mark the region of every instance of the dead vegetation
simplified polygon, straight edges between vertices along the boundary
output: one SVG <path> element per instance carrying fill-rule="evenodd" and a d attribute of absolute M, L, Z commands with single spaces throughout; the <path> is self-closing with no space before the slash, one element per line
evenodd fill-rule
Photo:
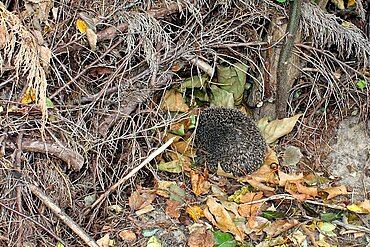
<path fill-rule="evenodd" d="M 198 195 L 204 194 L 203 185 L 195 193 L 187 175 L 190 171 L 183 168 L 180 176 L 159 172 L 154 164 L 170 160 L 180 160 L 178 153 L 194 158 L 184 146 L 191 144 L 190 116 L 197 115 L 199 100 L 197 88 L 206 88 L 206 93 L 219 88 L 218 65 L 226 67 L 239 63 L 248 65 L 243 73 L 248 86 L 242 88 L 242 98 L 228 103 L 234 105 L 247 105 L 256 115 L 274 118 L 277 84 L 276 67 L 284 40 L 288 15 L 287 6 L 274 1 L 216 1 L 190 0 L 169 2 L 165 1 L 128 1 L 124 0 L 94 1 L 9 1 L 0 4 L 0 131 L 0 246 L 55 246 L 58 241 L 66 246 L 96 245 L 95 241 L 109 234 L 118 246 L 125 246 L 127 235 L 123 230 L 128 229 L 145 236 L 141 231 L 157 226 L 158 219 L 164 225 L 159 233 L 163 246 L 176 246 L 182 241 L 197 243 L 197 237 L 191 232 L 200 232 L 211 242 L 208 230 L 204 225 L 186 228 L 195 217 L 183 219 L 190 205 L 199 203 L 191 191 Z M 328 13 L 313 4 L 304 2 L 300 22 L 301 38 L 292 51 L 295 58 L 290 65 L 299 71 L 288 75 L 294 83 L 289 93 L 288 116 L 304 113 L 299 126 L 298 136 L 306 139 L 295 141 L 311 160 L 303 165 L 322 171 L 319 145 L 326 143 L 332 134 L 325 132 L 337 124 L 338 119 L 354 114 L 366 121 L 369 116 L 369 68 L 370 44 L 359 26 Z M 179 181 L 177 186 L 189 193 L 181 204 L 175 206 L 161 198 L 156 199 L 157 208 L 181 208 L 181 218 L 174 223 L 158 212 L 139 218 L 134 212 L 149 205 L 136 207 L 128 202 L 129 195 L 133 201 L 144 200 L 160 187 L 163 180 Z M 172 150 L 155 159 L 144 169 L 135 169 L 170 138 L 168 133 L 176 129 L 174 125 L 185 121 L 187 126 L 183 137 L 175 139 Z M 232 232 L 240 242 L 245 238 L 254 243 L 263 242 L 259 234 L 247 234 L 236 227 Z M 364 3 L 356 2 L 357 19 L 366 24 Z M 217 200 L 210 197 L 205 201 L 211 213 L 213 207 L 227 215 Z M 189 87 L 177 94 L 167 94 L 173 88 L 178 88 L 185 78 L 191 78 Z M 319 241 L 310 229 L 302 228 L 311 243 Z M 295 217 L 284 223 L 290 230 L 300 224 Z M 204 74 L 209 77 L 197 87 L 195 78 Z M 262 200 L 272 194 L 258 192 L 254 200 Z M 296 202 L 297 198 L 289 195 L 275 200 Z M 133 240 L 130 245 L 147 245 L 140 237 Z M 177 98 L 169 108 L 164 100 L 173 95 Z M 263 181 L 277 186 L 284 179 L 279 175 L 278 181 Z M 276 236 L 272 225 L 266 235 L 272 238 Z M 255 209 L 243 209 L 253 213 L 247 217 L 257 217 Z M 359 232 L 368 234 L 369 222 Z M 48 198 L 55 202 L 56 208 L 47 203 Z M 209 99 L 202 102 L 206 104 L 217 102 Z M 226 186 L 223 179 L 214 183 Z M 132 199 L 137 190 L 141 196 Z M 292 213 L 288 205 L 284 206 L 288 213 Z M 244 203 L 254 202 L 249 197 Z M 171 191 L 171 195 L 183 192 Z"/>

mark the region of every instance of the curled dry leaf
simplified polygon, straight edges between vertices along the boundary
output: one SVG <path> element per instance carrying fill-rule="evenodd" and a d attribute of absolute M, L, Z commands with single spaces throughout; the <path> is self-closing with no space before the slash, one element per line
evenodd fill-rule
<path fill-rule="evenodd" d="M 125 241 L 130 242 L 135 241 L 137 237 L 136 238 L 136 234 L 133 231 L 129 230 L 122 230 L 119 234 L 120 238 Z"/>
<path fill-rule="evenodd" d="M 214 245 L 214 240 L 212 232 L 208 230 L 208 228 L 205 224 L 195 223 L 189 227 L 189 234 L 188 245 L 190 247 L 200 247 L 198 246 L 207 247 L 213 247 Z"/>
<path fill-rule="evenodd" d="M 342 186 L 329 188 L 323 189 L 321 190 L 324 192 L 328 193 L 327 199 L 329 199 L 333 198 L 337 196 L 349 194 L 348 193 L 346 188 L 343 184 Z"/>
<path fill-rule="evenodd" d="M 274 120 L 268 123 L 268 119 L 269 118 L 265 117 L 257 121 L 257 125 L 259 128 L 267 143 L 270 144 L 274 142 L 279 138 L 291 132 L 299 118 L 303 114 L 298 114 L 290 118 L 286 118 L 279 120 Z"/>
<path fill-rule="evenodd" d="M 217 203 L 216 199 L 211 197 L 208 197 L 206 204 L 207 204 L 207 208 L 203 211 L 207 219 L 215 226 L 219 229 L 224 232 L 228 232 L 234 235 L 236 240 L 239 241 L 243 241 L 244 235 L 244 233 L 238 229 L 233 220 L 231 216 L 223 206 L 219 203 Z"/>
<path fill-rule="evenodd" d="M 307 189 L 309 187 L 305 187 L 299 183 L 301 183 L 301 181 L 287 181 L 285 185 L 285 191 L 289 193 L 295 198 L 299 201 L 303 201 L 309 199 L 310 199 L 313 197 L 309 194 L 313 194 L 317 195 L 317 190 L 315 187 L 313 190 Z M 303 193 L 300 191 L 305 191 L 308 193 Z"/>
<path fill-rule="evenodd" d="M 190 174 L 192 189 L 193 193 L 197 196 L 201 195 L 202 194 L 209 194 L 210 184 L 206 177 L 200 174 L 196 173 L 196 171 L 192 170 L 191 169 Z"/>
<path fill-rule="evenodd" d="M 184 155 L 184 156 L 191 157 L 195 157 L 195 153 L 193 149 L 191 143 L 190 145 L 190 140 L 186 140 L 188 141 L 181 141 L 173 142 L 171 146 L 172 146 L 174 150 Z"/>
<path fill-rule="evenodd" d="M 167 215 L 173 218 L 177 218 L 176 219 L 180 217 L 180 203 L 177 201 L 173 201 L 167 200 L 166 202 L 166 206 L 165 211 Z"/>

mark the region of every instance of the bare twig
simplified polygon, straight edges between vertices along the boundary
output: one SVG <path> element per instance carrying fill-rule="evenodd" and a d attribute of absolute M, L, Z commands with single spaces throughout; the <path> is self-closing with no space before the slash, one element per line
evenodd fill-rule
<path fill-rule="evenodd" d="M 41 189 L 36 186 L 32 184 L 26 183 L 27 186 L 35 196 L 37 196 L 51 211 L 65 224 L 84 241 L 88 246 L 95 247 L 99 247 L 98 245 L 93 238 L 86 233 L 78 224 L 74 222 L 72 218 L 70 217 L 49 198 Z"/>
<path fill-rule="evenodd" d="M 76 171 L 79 171 L 82 167 L 84 163 L 84 159 L 83 156 L 68 148 L 59 145 L 54 143 L 45 143 L 41 141 L 23 140 L 22 145 L 22 150 L 26 152 L 36 152 L 48 154 L 55 156 L 59 158 L 65 162 L 72 168 Z"/>
<path fill-rule="evenodd" d="M 142 168 L 158 155 L 164 151 L 167 147 L 171 145 L 175 138 L 176 137 L 172 137 L 171 139 L 166 142 L 166 143 L 156 150 L 145 159 L 140 165 L 135 168 L 128 174 L 113 185 L 96 200 L 87 213 L 92 209 L 101 203 L 106 199 L 108 195 L 116 189 L 122 184 L 135 174 Z"/>
<path fill-rule="evenodd" d="M 4 204 L 5 203 L 0 202 L 0 206 L 18 215 L 19 215 L 25 219 L 30 221 L 41 228 L 43 230 L 53 237 L 54 238 L 65 246 L 67 246 L 65 242 L 58 236 L 47 228 L 37 221 L 30 217 L 24 214 L 23 213 L 13 209 Z"/>

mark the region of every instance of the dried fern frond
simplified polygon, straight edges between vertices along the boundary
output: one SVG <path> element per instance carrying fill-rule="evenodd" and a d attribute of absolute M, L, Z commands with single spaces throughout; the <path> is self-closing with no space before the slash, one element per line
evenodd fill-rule
<path fill-rule="evenodd" d="M 345 21 L 331 14 L 326 14 L 317 6 L 305 3 L 302 9 L 302 22 L 303 32 L 306 37 L 310 36 L 315 46 L 320 47 L 327 47 L 331 45 L 336 45 L 337 48 L 340 55 L 347 58 L 351 55 L 357 56 L 359 60 L 363 60 L 370 55 L 370 45 L 363 32 L 353 25 L 346 27 L 340 24 Z"/>
<path fill-rule="evenodd" d="M 47 118 L 46 95 L 47 82 L 45 73 L 40 56 L 41 47 L 39 45 L 36 38 L 22 25 L 20 19 L 15 15 L 8 11 L 2 3 L 0 3 L 0 21 L 1 29 L 0 27 L 1 34 L 0 53 L 1 65 L 0 72 L 3 73 L 3 66 L 14 68 L 15 76 L 16 80 L 15 83 L 24 87 L 28 87 L 24 91 L 35 91 L 35 102 L 40 105 L 42 113 L 42 119 L 45 124 Z M 25 82 L 23 81 L 24 77 L 27 78 Z"/>
<path fill-rule="evenodd" d="M 159 63 L 158 58 L 156 54 L 157 47 L 163 48 L 165 54 L 169 51 L 170 45 L 170 39 L 167 33 L 163 29 L 160 24 L 156 19 L 151 16 L 142 13 L 128 12 L 123 12 L 121 17 L 123 22 L 128 22 L 128 34 L 126 38 L 127 47 L 126 51 L 128 55 L 134 50 L 137 45 L 141 43 L 141 46 L 145 55 L 146 62 L 147 62 L 151 71 L 155 71 L 155 69 Z"/>

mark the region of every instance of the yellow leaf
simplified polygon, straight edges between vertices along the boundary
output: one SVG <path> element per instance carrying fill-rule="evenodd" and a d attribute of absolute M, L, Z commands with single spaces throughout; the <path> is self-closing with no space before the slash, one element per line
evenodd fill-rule
<path fill-rule="evenodd" d="M 359 213 L 366 214 L 370 214 L 370 202 L 369 200 L 365 200 L 365 201 L 360 203 L 354 204 L 347 206 L 347 209 L 354 212 Z"/>
<path fill-rule="evenodd" d="M 80 19 L 77 19 L 76 24 L 76 25 L 78 29 L 82 34 L 86 33 L 87 26 L 86 22 Z"/>
<path fill-rule="evenodd" d="M 21 99 L 21 103 L 25 104 L 34 103 L 36 100 L 36 93 L 34 88 L 30 87 L 26 90 L 26 91 L 24 95 L 23 95 Z"/>
<path fill-rule="evenodd" d="M 198 222 L 200 218 L 204 217 L 204 213 L 202 208 L 198 206 L 191 206 L 186 208 L 186 213 L 188 213 L 191 218 L 192 218 L 194 222 Z"/>
<path fill-rule="evenodd" d="M 348 0 L 347 7 L 351 7 L 351 6 L 355 5 L 356 1 L 357 0 Z"/>

